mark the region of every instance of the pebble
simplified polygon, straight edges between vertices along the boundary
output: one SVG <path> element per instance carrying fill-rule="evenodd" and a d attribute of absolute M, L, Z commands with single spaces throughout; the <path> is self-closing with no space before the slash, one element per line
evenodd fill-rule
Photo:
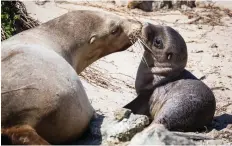
<path fill-rule="evenodd" d="M 219 57 L 219 56 L 218 52 L 217 54 L 213 54 L 212 57 Z"/>
<path fill-rule="evenodd" d="M 214 43 L 209 47 L 214 48 L 218 48 L 217 44 L 215 43 Z"/>

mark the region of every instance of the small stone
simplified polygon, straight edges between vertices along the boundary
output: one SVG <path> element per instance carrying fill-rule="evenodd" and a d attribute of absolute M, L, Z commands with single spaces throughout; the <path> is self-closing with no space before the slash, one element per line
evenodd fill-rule
<path fill-rule="evenodd" d="M 232 131 L 232 124 L 228 124 L 226 128 L 229 129 L 231 129 Z"/>
<path fill-rule="evenodd" d="M 193 50 L 190 52 L 195 53 L 203 53 L 205 51 L 201 50 Z"/>
<path fill-rule="evenodd" d="M 217 54 L 213 54 L 212 57 L 219 57 L 219 56 L 218 52 Z"/>
<path fill-rule="evenodd" d="M 127 5 L 127 1 L 121 0 L 114 0 L 115 4 L 116 5 L 122 7 L 123 7 Z"/>
<path fill-rule="evenodd" d="M 215 43 L 214 43 L 209 47 L 214 48 L 218 48 L 217 44 Z"/>
<path fill-rule="evenodd" d="M 185 11 L 190 10 L 192 9 L 186 5 L 181 5 L 181 9 Z"/>
<path fill-rule="evenodd" d="M 203 28 L 200 24 L 198 27 L 198 29 L 202 29 Z"/>
<path fill-rule="evenodd" d="M 130 116 L 131 112 L 131 110 L 123 108 L 121 108 L 117 109 L 114 113 L 114 116 L 115 120 L 120 121 L 125 118 L 128 118 Z"/>
<path fill-rule="evenodd" d="M 134 52 L 133 47 L 131 47 L 127 49 L 127 51 L 132 52 Z"/>

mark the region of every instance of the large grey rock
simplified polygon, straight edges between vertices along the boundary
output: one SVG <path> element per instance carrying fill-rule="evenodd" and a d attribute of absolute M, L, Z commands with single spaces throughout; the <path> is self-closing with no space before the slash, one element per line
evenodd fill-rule
<path fill-rule="evenodd" d="M 142 10 L 148 12 L 161 9 L 172 9 L 170 8 L 179 9 L 183 9 L 192 8 L 196 7 L 195 2 L 194 0 L 183 0 L 185 1 L 173 0 L 169 1 L 165 0 L 155 1 L 157 0 L 149 1 L 144 1 L 130 0 L 127 5 L 128 8 L 132 9 L 137 8 Z"/>
<path fill-rule="evenodd" d="M 195 145 L 195 143 L 193 141 L 181 136 L 178 136 L 171 132 L 166 129 L 163 125 L 157 124 L 153 124 L 141 132 L 135 135 L 132 139 L 129 145 Z"/>
<path fill-rule="evenodd" d="M 107 143 L 116 144 L 122 142 L 130 141 L 133 136 L 137 133 L 141 131 L 149 124 L 149 118 L 143 115 L 135 115 L 131 113 L 128 117 L 128 114 L 125 114 L 126 117 L 124 118 L 120 118 L 120 121 L 113 119 L 108 118 L 104 120 L 103 125 L 102 123 L 101 131 L 103 138 L 104 139 L 105 139 Z M 123 113 L 129 113 L 124 111 L 126 110 L 123 110 Z M 119 114 L 114 114 L 117 115 Z"/>
<path fill-rule="evenodd" d="M 83 138 L 76 143 L 73 144 L 82 144 L 86 145 L 89 144 L 93 145 L 106 144 L 118 144 L 124 142 L 130 141 L 133 136 L 137 133 L 142 131 L 149 123 L 149 120 L 147 116 L 143 115 L 135 115 L 129 110 L 125 109 L 121 108 L 123 109 L 116 110 L 114 114 L 114 117 L 106 117 L 99 115 L 94 117 L 90 124 L 90 128 L 89 129 L 86 133 L 87 133 Z"/>
<path fill-rule="evenodd" d="M 152 124 L 148 126 L 149 120 L 147 116 L 141 115 L 135 115 L 129 110 L 122 108 L 115 111 L 112 117 L 105 117 L 101 115 L 98 115 L 94 117 L 90 124 L 90 128 L 83 137 L 80 141 L 71 144 L 92 145 L 125 145 L 188 145 L 211 144 L 232 144 L 228 141 L 221 140 L 222 137 L 215 135 L 213 131 L 209 133 L 202 134 L 191 132 L 172 132 L 167 130 L 163 125 L 159 124 Z M 227 136 L 231 137 L 230 132 L 227 131 L 223 133 L 223 137 Z M 215 140 L 211 137 L 216 138 Z"/>

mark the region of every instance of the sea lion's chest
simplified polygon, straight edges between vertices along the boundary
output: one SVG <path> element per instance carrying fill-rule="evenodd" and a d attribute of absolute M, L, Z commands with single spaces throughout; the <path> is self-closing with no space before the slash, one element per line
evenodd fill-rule
<path fill-rule="evenodd" d="M 178 81 L 174 81 L 158 87 L 153 91 L 153 93 L 150 98 L 149 103 L 150 113 L 152 117 L 154 117 L 158 114 L 160 110 L 167 101 L 172 98 L 171 94 L 169 93 L 173 92 L 175 87 L 178 83 Z"/>

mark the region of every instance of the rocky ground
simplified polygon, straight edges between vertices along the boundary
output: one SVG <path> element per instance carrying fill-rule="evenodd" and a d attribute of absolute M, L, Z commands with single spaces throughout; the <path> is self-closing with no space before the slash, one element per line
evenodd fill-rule
<path fill-rule="evenodd" d="M 155 24 L 168 25 L 180 32 L 187 44 L 189 57 L 188 60 L 187 69 L 209 86 L 213 91 L 216 97 L 217 107 L 214 120 L 212 124 L 214 126 L 210 129 L 207 129 L 203 134 L 219 140 L 218 144 L 232 143 L 232 69 L 232 19 L 228 12 L 217 9 L 194 8 L 194 9 L 185 8 L 181 10 L 163 10 L 152 12 L 146 12 L 136 9 L 129 10 L 124 7 L 116 6 L 112 3 L 108 2 L 103 3 L 97 2 L 58 2 L 50 1 L 43 3 L 38 3 L 31 1 L 25 1 L 24 3 L 28 11 L 33 18 L 37 19 L 41 22 L 45 22 L 51 19 L 59 16 L 69 11 L 79 9 L 104 10 L 112 12 L 139 20 L 148 21 Z M 93 106 L 99 114 L 108 117 L 112 117 L 114 111 L 119 108 L 125 105 L 136 97 L 134 86 L 135 78 L 137 70 L 143 51 L 138 44 L 136 44 L 123 52 L 113 54 L 103 58 L 94 63 L 81 74 L 81 79 L 90 100 Z M 215 140 L 213 143 L 203 143 L 205 142 L 200 140 L 198 144 L 215 144 Z M 231 6 L 232 2 L 228 2 Z"/>

